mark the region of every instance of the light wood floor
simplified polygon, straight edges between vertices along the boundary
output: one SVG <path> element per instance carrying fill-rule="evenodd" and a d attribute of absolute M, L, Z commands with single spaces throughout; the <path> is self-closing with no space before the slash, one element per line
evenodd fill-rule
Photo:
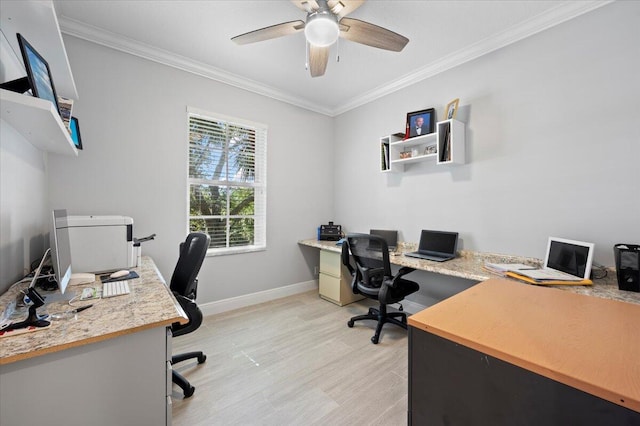
<path fill-rule="evenodd" d="M 365 313 L 372 303 L 358 302 L 341 308 L 319 298 L 317 292 L 310 292 L 206 318 L 198 331 L 173 339 L 173 353 L 203 349 L 208 360 L 199 366 L 195 360 L 173 366 L 197 388 L 192 398 L 182 399 L 181 389 L 174 385 L 173 398 L 173 426 L 225 425 L 407 425 L 407 410 L 408 340 L 406 331 L 392 324 L 385 325 L 378 346 L 371 343 L 375 321 L 358 322 L 353 329 L 345 325 L 351 316 Z"/>

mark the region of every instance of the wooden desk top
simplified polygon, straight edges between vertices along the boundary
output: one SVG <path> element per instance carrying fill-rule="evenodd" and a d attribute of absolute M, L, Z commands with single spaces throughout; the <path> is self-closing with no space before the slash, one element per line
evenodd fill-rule
<path fill-rule="evenodd" d="M 640 412 L 640 305 L 592 297 L 495 278 L 481 283 L 408 318 L 409 325 L 447 339 L 633 410 Z"/>
<path fill-rule="evenodd" d="M 104 340 L 156 327 L 166 327 L 175 322 L 187 323 L 187 317 L 165 282 L 152 259 L 145 256 L 140 267 L 134 269 L 141 278 L 130 280 L 130 294 L 104 299 L 95 299 L 91 301 L 74 301 L 74 305 L 80 306 L 93 303 L 94 306 L 77 314 L 72 319 L 52 320 L 52 325 L 46 329 L 18 335 L 0 338 L 0 365 L 10 363 Z M 39 314 L 45 310 L 52 314 L 72 309 L 66 302 L 50 303 L 38 309 Z M 27 283 L 21 286 L 15 286 L 0 297 L 0 310 L 4 309 L 9 301 L 14 300 L 20 289 L 24 288 Z M 68 287 L 67 291 L 81 293 L 83 288 L 101 285 L 99 281 L 91 284 Z"/>

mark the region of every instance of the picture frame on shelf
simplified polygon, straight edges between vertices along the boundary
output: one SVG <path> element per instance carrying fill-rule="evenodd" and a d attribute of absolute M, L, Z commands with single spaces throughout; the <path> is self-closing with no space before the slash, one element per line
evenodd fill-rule
<path fill-rule="evenodd" d="M 434 154 L 435 155 L 437 151 L 437 147 L 434 143 L 433 145 L 428 145 L 426 146 L 423 154 L 426 155 L 430 155 Z"/>
<path fill-rule="evenodd" d="M 58 98 L 59 110 L 62 120 L 66 127 L 69 132 L 71 132 L 70 121 L 73 105 L 73 100 L 64 98 L 59 96 Z"/>
<path fill-rule="evenodd" d="M 83 147 L 80 133 L 79 122 L 76 117 L 70 117 L 69 125 L 70 129 L 71 138 L 76 148 L 77 149 L 82 151 Z"/>
<path fill-rule="evenodd" d="M 409 139 L 414 137 L 421 136 L 426 134 L 433 133 L 435 120 L 435 109 L 433 108 L 426 109 L 407 113 L 406 128 L 405 139 Z"/>
<path fill-rule="evenodd" d="M 456 116 L 459 102 L 459 98 L 454 99 L 454 100 L 447 104 L 446 111 L 446 115 L 447 119 L 454 119 Z"/>

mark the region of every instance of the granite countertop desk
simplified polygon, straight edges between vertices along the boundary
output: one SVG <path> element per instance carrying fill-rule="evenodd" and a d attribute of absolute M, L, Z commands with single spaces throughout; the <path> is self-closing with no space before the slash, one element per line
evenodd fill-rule
<path fill-rule="evenodd" d="M 140 267 L 134 269 L 140 277 L 130 281 L 131 294 L 102 299 L 72 302 L 77 306 L 93 303 L 92 307 L 77 314 L 73 318 L 52 321 L 52 325 L 45 329 L 19 335 L 0 338 L 0 365 L 7 364 L 125 335 L 152 328 L 170 325 L 175 322 L 186 323 L 188 318 L 170 291 L 152 259 L 144 256 Z M 4 309 L 9 301 L 14 300 L 20 289 L 24 288 L 26 284 L 13 287 L 0 297 L 0 309 Z M 39 314 L 45 308 L 50 313 L 62 312 L 73 308 L 66 302 L 55 302 L 38 309 Z M 68 287 L 66 292 L 81 292 L 83 288 L 99 286 L 99 281 L 90 284 Z"/>
<path fill-rule="evenodd" d="M 416 250 L 416 244 L 406 243 L 399 243 L 397 254 L 390 255 L 390 260 L 393 265 L 410 267 L 420 270 L 457 277 L 480 282 L 497 277 L 483 268 L 484 262 L 499 263 L 521 263 L 540 266 L 540 259 L 513 256 L 507 255 L 468 251 L 460 251 L 455 259 L 444 262 L 437 262 L 407 257 L 401 254 Z M 609 269 L 607 275 L 604 279 L 594 280 L 594 284 L 585 286 L 567 285 L 543 286 L 533 286 L 536 287 L 551 287 L 569 292 L 632 303 L 640 304 L 640 293 L 619 290 L 615 270 Z M 314 239 L 306 239 L 298 242 L 298 244 L 339 253 L 342 247 L 336 245 L 336 241 L 321 241 Z"/>

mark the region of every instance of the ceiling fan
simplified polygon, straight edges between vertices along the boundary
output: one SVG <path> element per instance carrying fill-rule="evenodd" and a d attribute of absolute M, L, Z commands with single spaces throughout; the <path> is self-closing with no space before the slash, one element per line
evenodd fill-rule
<path fill-rule="evenodd" d="M 345 17 L 362 5 L 365 0 L 291 0 L 296 6 L 307 13 L 306 21 L 299 20 L 281 23 L 236 36 L 230 39 L 240 45 L 262 41 L 293 34 L 303 30 L 307 41 L 308 66 L 312 77 L 316 77 L 324 75 L 328 61 L 330 46 L 336 42 L 339 37 L 355 42 L 382 49 L 400 52 L 410 40 L 406 37 L 384 28 L 361 20 Z"/>

